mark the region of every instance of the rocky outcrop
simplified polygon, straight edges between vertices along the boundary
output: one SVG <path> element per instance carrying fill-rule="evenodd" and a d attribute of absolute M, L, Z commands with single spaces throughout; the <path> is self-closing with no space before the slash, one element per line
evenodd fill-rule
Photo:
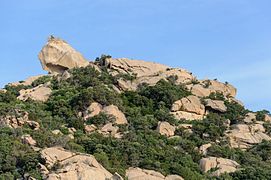
<path fill-rule="evenodd" d="M 159 122 L 158 124 L 157 131 L 162 135 L 164 135 L 168 137 L 174 136 L 175 128 L 175 127 L 171 125 L 167 122 Z"/>
<path fill-rule="evenodd" d="M 45 86 L 47 85 L 40 85 L 36 87 L 31 89 L 23 89 L 19 91 L 20 95 L 16 98 L 23 101 L 26 101 L 27 99 L 31 99 L 35 101 L 37 101 L 46 102 L 51 94 L 52 92 L 52 90 L 48 87 Z"/>
<path fill-rule="evenodd" d="M 193 78 L 192 74 L 183 69 L 171 68 L 167 66 L 161 64 L 139 60 L 132 60 L 125 58 L 111 59 L 113 58 L 108 58 L 100 60 L 100 65 L 108 68 L 112 75 L 127 74 L 135 77 L 132 81 L 130 80 L 118 79 L 118 85 L 121 90 L 136 90 L 140 84 L 145 83 L 151 86 L 155 85 L 158 81 L 162 79 L 166 80 L 170 77 L 176 77 L 176 84 L 187 83 L 191 82 Z"/>
<path fill-rule="evenodd" d="M 207 156 L 207 152 L 208 148 L 209 148 L 213 145 L 210 143 L 206 144 L 202 144 L 204 145 L 200 146 L 199 151 L 201 154 L 205 156 L 206 154 Z"/>
<path fill-rule="evenodd" d="M 119 129 L 117 126 L 113 126 L 113 124 L 112 123 L 108 123 L 101 128 L 101 133 L 107 136 L 108 135 L 114 136 L 116 133 L 117 135 L 117 133 Z"/>
<path fill-rule="evenodd" d="M 50 37 L 48 40 L 47 44 L 44 46 L 39 54 L 39 58 L 41 62 L 43 69 L 49 72 L 50 73 L 63 73 L 65 70 L 74 68 L 79 67 L 84 67 L 90 64 L 89 63 L 79 52 L 78 52 L 74 49 L 66 42 L 58 38 Z"/>
<path fill-rule="evenodd" d="M 193 125 L 191 124 L 181 124 L 175 129 L 181 129 L 185 131 L 183 132 L 193 133 L 192 129 L 193 127 Z"/>
<path fill-rule="evenodd" d="M 205 111 L 205 108 L 203 104 L 202 106 L 200 99 L 198 97 L 191 95 L 186 97 L 185 97 L 180 100 L 177 101 L 173 103 L 171 111 L 172 110 L 174 112 L 179 111 L 183 111 L 191 113 L 194 113 L 198 115 L 204 115 Z"/>
<path fill-rule="evenodd" d="M 130 169 L 126 170 L 126 178 L 129 180 L 182 180 L 184 179 L 180 176 L 176 175 L 169 175 L 166 177 L 159 172 L 151 170 L 142 169 L 138 168 L 128 168 Z"/>
<path fill-rule="evenodd" d="M 224 101 L 216 100 L 206 99 L 205 102 L 206 103 L 205 106 L 212 109 L 213 110 L 217 111 L 222 112 L 222 113 L 227 111 L 227 107 L 225 106 Z"/>
<path fill-rule="evenodd" d="M 7 85 L 14 86 L 23 85 L 24 86 L 28 86 L 32 85 L 33 82 L 38 79 L 46 75 L 36 75 L 38 76 L 34 76 L 30 77 L 23 81 L 18 82 L 10 83 Z"/>
<path fill-rule="evenodd" d="M 228 159 L 213 157 L 207 157 L 209 158 L 204 158 L 200 160 L 200 167 L 203 172 L 207 172 L 213 168 L 216 169 L 218 169 L 211 173 L 214 176 L 218 176 L 224 173 L 228 173 L 235 172 L 240 165 L 236 162 L 232 160 Z"/>
<path fill-rule="evenodd" d="M 161 72 L 165 71 L 170 67 L 156 63 L 143 61 L 141 60 L 132 60 L 125 58 L 121 58 L 115 59 L 111 58 L 107 58 L 100 62 L 100 65 L 104 66 L 111 70 L 111 71 L 123 74 L 127 74 L 136 75 L 137 77 L 141 77 L 150 76 Z"/>
<path fill-rule="evenodd" d="M 95 131 L 97 128 L 96 126 L 92 124 L 93 125 L 85 125 L 84 129 L 85 131 L 85 133 L 89 134 Z"/>
<path fill-rule="evenodd" d="M 195 84 L 197 85 L 190 86 L 190 89 L 192 94 L 197 96 L 200 97 L 206 97 L 210 95 L 211 91 L 210 89 L 205 88 L 201 85 L 199 84 Z"/>
<path fill-rule="evenodd" d="M 86 154 L 74 153 L 71 152 L 63 149 L 64 148 L 58 147 L 54 147 L 50 148 L 47 148 L 41 151 L 41 157 L 45 160 L 46 164 L 45 166 L 49 171 L 46 176 L 47 176 L 46 180 L 61 180 L 74 179 L 89 180 L 90 177 L 96 180 L 102 180 L 109 179 L 113 177 L 113 175 L 109 172 L 101 165 L 97 162 L 94 156 Z M 59 165 L 55 167 L 53 171 L 51 168 L 56 164 Z"/>
<path fill-rule="evenodd" d="M 263 126 L 261 122 L 256 122 L 256 124 L 250 124 L 252 125 L 244 124 L 238 124 L 231 126 L 232 131 L 231 129 L 228 133 L 227 136 L 229 139 L 230 146 L 233 148 L 237 148 L 246 149 L 252 146 L 253 145 L 260 143 L 263 140 L 271 140 L 271 139 L 268 135 L 263 132 L 265 132 L 265 128 Z"/>
<path fill-rule="evenodd" d="M 102 110 L 102 105 L 96 102 L 95 102 L 91 104 L 84 113 L 84 118 L 85 120 L 89 118 L 93 117 L 99 114 Z"/>
<path fill-rule="evenodd" d="M 103 108 L 102 112 L 110 116 L 114 117 L 115 121 L 113 122 L 116 124 L 126 124 L 128 123 L 126 118 L 124 114 L 120 111 L 118 107 L 114 105 L 109 105 L 111 106 L 107 106 Z"/>
<path fill-rule="evenodd" d="M 192 85 L 191 84 L 187 85 L 187 88 L 192 91 L 190 92 L 194 95 L 201 97 L 205 97 L 209 96 L 212 92 L 215 93 L 222 93 L 225 97 L 230 98 L 235 97 L 237 92 L 236 88 L 231 85 L 228 83 L 222 83 L 215 80 L 204 80 L 198 82 L 200 83 Z"/>
<path fill-rule="evenodd" d="M 5 126 L 12 128 L 15 128 L 24 127 L 22 126 L 27 125 L 34 130 L 38 130 L 40 127 L 39 123 L 34 121 L 29 120 L 29 117 L 27 112 L 15 109 L 13 114 L 12 115 L 8 115 L 0 117 L 0 127 Z"/>
<path fill-rule="evenodd" d="M 253 123 L 251 122 L 256 121 L 256 113 L 248 112 L 250 113 L 247 113 L 244 119 L 244 122 L 247 123 Z"/>
<path fill-rule="evenodd" d="M 27 144 L 31 146 L 34 146 L 38 143 L 28 134 L 24 135 L 21 137 L 21 140 L 23 144 Z"/>
<path fill-rule="evenodd" d="M 63 133 L 58 129 L 55 130 L 54 131 L 53 129 L 52 134 L 57 135 L 63 135 Z"/>
<path fill-rule="evenodd" d="M 191 113 L 183 111 L 179 111 L 175 112 L 171 112 L 171 113 L 176 119 L 181 120 L 202 120 L 204 116 L 203 115 L 199 115 L 194 113 Z"/>
<path fill-rule="evenodd" d="M 205 82 L 207 81 L 203 82 L 205 83 L 205 85 L 209 83 L 208 89 L 211 89 L 212 92 L 222 93 L 225 97 L 235 97 L 237 92 L 236 88 L 229 84 L 230 83 L 224 83 L 226 84 L 217 81 L 215 80 L 208 80 L 210 81 Z"/>

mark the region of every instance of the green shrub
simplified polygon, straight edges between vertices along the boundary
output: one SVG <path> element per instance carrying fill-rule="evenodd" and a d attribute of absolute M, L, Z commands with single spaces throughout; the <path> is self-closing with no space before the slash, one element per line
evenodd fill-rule
<path fill-rule="evenodd" d="M 190 92 L 187 91 L 184 86 L 180 85 L 176 85 L 170 82 L 163 80 L 161 80 L 154 86 L 141 87 L 141 89 L 139 92 L 139 94 L 153 100 L 155 103 L 155 108 L 159 108 L 161 106 L 159 105 L 162 101 L 164 103 L 165 107 L 170 108 L 174 102 L 182 98 L 183 97 L 190 95 Z"/>

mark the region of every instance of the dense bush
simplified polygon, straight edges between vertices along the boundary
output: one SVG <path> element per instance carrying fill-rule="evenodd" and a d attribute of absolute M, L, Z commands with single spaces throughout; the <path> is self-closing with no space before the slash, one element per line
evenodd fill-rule
<path fill-rule="evenodd" d="M 160 108 L 164 106 L 168 108 L 170 108 L 174 102 L 182 98 L 183 97 L 190 95 L 190 92 L 187 91 L 184 86 L 180 85 L 176 85 L 169 81 L 161 80 L 154 86 L 145 86 L 141 87 L 141 89 L 139 93 L 141 95 L 151 99 L 155 102 L 155 108 Z"/>
<path fill-rule="evenodd" d="M 5 179 L 3 178 L 12 179 L 16 179 L 22 177 L 26 172 L 28 173 L 33 177 L 39 178 L 41 177 L 39 171 L 38 173 L 37 165 L 40 159 L 38 153 L 34 152 L 29 146 L 23 144 L 14 137 L 14 133 L 11 129 L 1 128 L 0 129 L 0 178 Z"/>
<path fill-rule="evenodd" d="M 235 123 L 239 122 L 243 120 L 245 116 L 249 111 L 244 108 L 244 107 L 239 104 L 235 102 L 233 102 L 225 101 L 225 104 L 227 108 L 227 112 L 223 115 L 225 118 L 230 120 L 231 122 L 231 124 L 237 124 Z"/>
<path fill-rule="evenodd" d="M 218 139 L 223 136 L 226 129 L 227 129 L 226 124 L 226 119 L 223 117 L 222 117 L 215 113 L 209 113 L 206 118 L 201 121 L 198 121 L 194 122 L 193 129 L 192 127 L 193 132 L 200 136 L 202 139 L 206 139 L 211 140 L 213 141 Z"/>

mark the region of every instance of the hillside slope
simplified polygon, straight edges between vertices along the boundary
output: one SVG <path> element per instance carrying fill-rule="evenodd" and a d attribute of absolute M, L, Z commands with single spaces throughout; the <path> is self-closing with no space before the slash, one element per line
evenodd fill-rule
<path fill-rule="evenodd" d="M 92 62 L 87 60 L 66 42 L 58 38 L 50 37 L 47 43 L 40 52 L 39 57 L 43 68 L 51 74 L 28 78 L 27 80 L 9 84 L 0 90 L 0 179 L 42 179 L 57 180 L 90 179 L 101 180 L 105 179 L 118 180 L 124 179 L 133 180 L 157 180 L 240 179 L 271 179 L 271 164 L 270 160 L 271 146 L 271 117 L 268 111 L 253 112 L 246 109 L 242 103 L 235 98 L 237 91 L 232 85 L 214 80 L 199 80 L 192 73 L 180 68 L 173 68 L 152 62 L 122 58 L 115 59 L 104 55 Z"/>

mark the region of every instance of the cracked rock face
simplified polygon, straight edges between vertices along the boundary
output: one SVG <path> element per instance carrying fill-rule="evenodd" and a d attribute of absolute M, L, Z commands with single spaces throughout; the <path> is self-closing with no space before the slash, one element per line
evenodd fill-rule
<path fill-rule="evenodd" d="M 160 64 L 152 62 L 148 62 L 140 60 L 132 60 L 125 58 L 111 59 L 113 58 L 108 58 L 100 62 L 100 65 L 105 67 L 109 70 L 112 75 L 124 74 L 128 74 L 136 77 L 133 81 L 128 80 L 120 79 L 118 81 L 119 88 L 122 90 L 130 90 L 135 91 L 138 87 L 140 84 L 145 83 L 151 86 L 155 85 L 159 80 L 163 79 L 165 80 L 170 77 L 177 77 L 176 82 L 176 84 L 184 83 L 188 83 L 192 81 L 194 78 L 191 73 L 183 69 L 173 68 Z"/>
<path fill-rule="evenodd" d="M 143 61 L 141 60 L 132 60 L 125 58 L 121 58 L 117 59 L 107 58 L 102 64 L 110 69 L 119 73 L 123 73 L 136 74 L 138 78 L 139 77 L 148 76 L 153 75 L 159 72 L 166 71 L 167 67 L 168 68 L 170 67 L 156 63 Z"/>
<path fill-rule="evenodd" d="M 218 168 L 211 174 L 214 176 L 218 176 L 224 173 L 228 173 L 235 172 L 240 165 L 236 162 L 232 160 L 223 158 L 211 157 L 207 157 L 209 158 L 204 158 L 200 160 L 200 167 L 203 172 L 207 172 L 213 168 Z"/>
<path fill-rule="evenodd" d="M 190 113 L 194 113 L 200 115 L 204 115 L 205 113 L 205 108 L 203 104 L 202 106 L 200 99 L 198 97 L 191 95 L 186 97 L 185 97 L 180 100 L 179 100 L 175 102 L 174 103 L 172 107 L 172 111 L 176 112 L 177 111 L 182 110 L 180 111 L 185 111 Z"/>
<path fill-rule="evenodd" d="M 58 73 L 56 74 L 62 73 L 66 70 L 78 67 L 84 67 L 90 64 L 89 63 L 79 52 L 78 52 L 74 49 L 66 42 L 58 38 L 55 38 L 51 37 L 50 39 L 49 37 L 47 44 L 44 46 L 39 54 L 39 58 L 41 62 L 43 69 L 53 74 Z"/>
<path fill-rule="evenodd" d="M 202 105 L 200 99 L 196 96 L 190 95 L 190 96 L 182 98 L 182 99 L 177 101 L 173 103 L 171 110 L 172 112 L 170 113 L 174 115 L 176 119 L 193 120 L 202 120 L 204 116 L 205 112 L 205 108 L 203 104 Z"/>

